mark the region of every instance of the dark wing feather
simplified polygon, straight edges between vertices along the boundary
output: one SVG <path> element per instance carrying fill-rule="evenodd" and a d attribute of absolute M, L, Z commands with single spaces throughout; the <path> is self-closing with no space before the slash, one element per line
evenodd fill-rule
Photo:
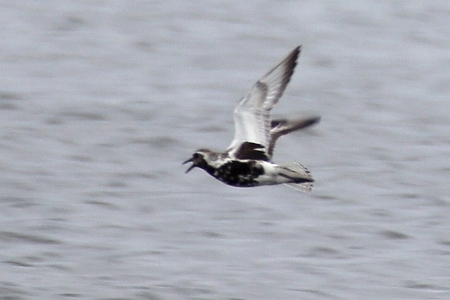
<path fill-rule="evenodd" d="M 269 161 L 269 159 L 265 151 L 265 147 L 262 145 L 250 142 L 245 142 L 241 144 L 241 145 L 235 153 L 235 157 L 238 159 L 247 159 L 258 160 Z"/>
<path fill-rule="evenodd" d="M 292 120 L 285 119 L 279 120 L 274 120 L 271 122 L 270 141 L 267 154 L 270 159 L 273 155 L 274 148 L 278 138 L 291 132 L 308 127 L 319 122 L 321 117 L 317 117 L 304 118 Z"/>

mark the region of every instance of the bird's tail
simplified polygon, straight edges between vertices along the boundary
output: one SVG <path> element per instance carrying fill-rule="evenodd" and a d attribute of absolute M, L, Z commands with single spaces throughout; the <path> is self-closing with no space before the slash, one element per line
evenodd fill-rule
<path fill-rule="evenodd" d="M 279 175 L 285 177 L 291 181 L 285 184 L 290 187 L 303 192 L 307 192 L 311 191 L 314 181 L 308 169 L 301 164 L 297 162 L 292 162 L 294 163 L 280 165 L 278 166 L 279 170 Z"/>

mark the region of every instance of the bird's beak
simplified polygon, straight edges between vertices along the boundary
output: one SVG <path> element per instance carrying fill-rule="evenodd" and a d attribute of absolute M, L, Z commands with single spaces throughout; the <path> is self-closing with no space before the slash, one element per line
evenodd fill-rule
<path fill-rule="evenodd" d="M 195 166 L 196 168 L 195 164 L 192 164 L 186 171 L 185 173 L 187 173 L 193 169 Z M 191 158 L 183 162 L 183 165 L 190 162 L 193 162 L 193 158 Z"/>

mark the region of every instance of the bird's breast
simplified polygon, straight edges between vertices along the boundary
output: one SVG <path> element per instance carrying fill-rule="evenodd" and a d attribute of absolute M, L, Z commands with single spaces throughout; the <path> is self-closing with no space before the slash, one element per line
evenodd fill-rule
<path fill-rule="evenodd" d="M 231 160 L 212 170 L 209 173 L 217 179 L 229 185 L 241 187 L 249 187 L 253 186 L 258 185 L 257 178 L 263 174 L 264 174 L 264 169 L 261 164 L 257 161 L 251 160 Z"/>

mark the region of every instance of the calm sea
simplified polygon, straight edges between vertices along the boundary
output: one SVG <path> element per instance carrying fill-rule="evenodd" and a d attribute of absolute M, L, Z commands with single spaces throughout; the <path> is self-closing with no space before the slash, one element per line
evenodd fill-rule
<path fill-rule="evenodd" d="M 268 299 L 450 299 L 450 2 L 442 1 L 106 1 L 2 0 L 0 23 L 0 299 L 144 299 L 148 300 L 187 299 L 255 300 Z M 303 45 L 298 67 L 280 103 L 273 111 L 275 116 L 323 116 L 319 125 L 280 139 L 274 159 L 277 163 L 299 161 L 310 169 L 316 181 L 312 193 L 305 194 L 286 187 L 234 188 L 224 185 L 197 168 L 185 176 L 183 162 L 197 148 L 225 149 L 234 135 L 232 109 L 253 83 L 299 43 Z"/>

